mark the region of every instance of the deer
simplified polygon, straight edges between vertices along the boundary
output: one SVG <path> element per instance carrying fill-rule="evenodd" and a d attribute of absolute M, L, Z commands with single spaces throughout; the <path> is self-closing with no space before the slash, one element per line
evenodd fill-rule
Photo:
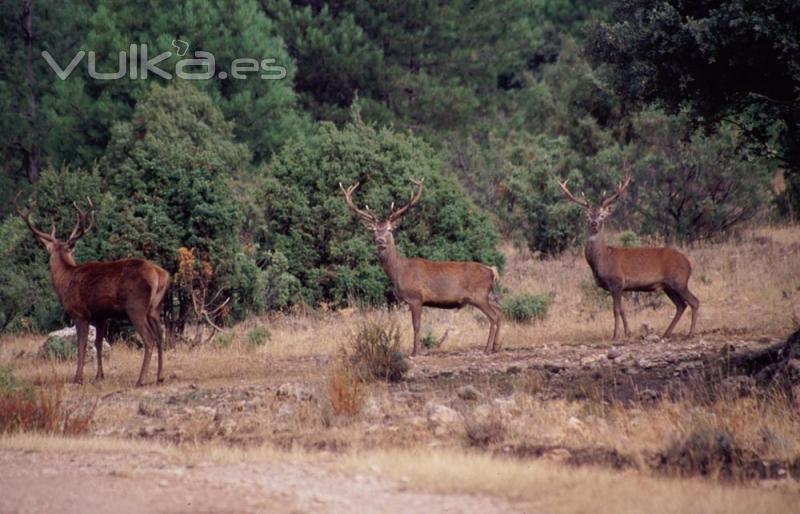
<path fill-rule="evenodd" d="M 107 331 L 110 318 L 118 316 L 127 316 L 144 343 L 144 358 L 136 386 L 142 387 L 147 372 L 154 343 L 157 349 L 157 383 L 163 382 L 163 328 L 159 314 L 163 299 L 169 283 L 169 274 L 162 268 L 144 259 L 125 259 L 106 262 L 88 262 L 76 264 L 73 251 L 78 240 L 94 227 L 94 206 L 88 197 L 89 212 L 84 211 L 74 202 L 74 206 L 77 211 L 77 222 L 66 241 L 57 239 L 55 222 L 49 234 L 36 228 L 30 218 L 35 202 L 24 212 L 17 203 L 19 193 L 15 199 L 15 210 L 48 253 L 51 281 L 62 306 L 75 325 L 78 343 L 77 369 L 72 383 L 83 384 L 83 368 L 90 323 L 96 327 L 95 347 L 96 351 L 96 380 L 104 379 L 102 360 L 102 341 Z"/>
<path fill-rule="evenodd" d="M 420 354 L 420 334 L 421 312 L 423 306 L 447 309 L 458 309 L 468 304 L 478 308 L 489 318 L 490 326 L 488 338 L 484 352 L 488 354 L 496 351 L 499 347 L 497 342 L 501 323 L 501 308 L 494 290 L 499 278 L 498 269 L 476 262 L 450 261 L 436 261 L 420 258 L 406 258 L 397 251 L 393 234 L 406 212 L 419 201 L 423 191 L 423 179 L 411 180 L 417 187 L 407 204 L 395 209 L 392 202 L 390 216 L 380 221 L 367 207 L 363 210 L 356 206 L 351 197 L 361 184 L 355 184 L 346 189 L 339 183 L 348 207 L 357 214 L 366 228 L 371 231 L 381 265 L 392 283 L 396 297 L 410 307 L 414 335 L 412 356 Z"/>
<path fill-rule="evenodd" d="M 609 198 L 603 197 L 598 205 L 593 205 L 582 194 L 582 199 L 576 198 L 567 187 L 568 180 L 558 183 L 567 199 L 581 206 L 586 210 L 587 222 L 587 237 L 585 245 L 585 256 L 598 286 L 609 292 L 613 298 L 614 330 L 613 338 L 618 339 L 619 317 L 623 321 L 625 337 L 631 337 L 626 315 L 622 305 L 622 291 L 664 292 L 676 307 L 675 315 L 661 338 L 669 338 L 688 305 L 692 308 L 691 324 L 687 337 L 691 337 L 694 332 L 699 312 L 700 300 L 687 288 L 693 267 L 692 259 L 679 251 L 668 247 L 635 247 L 627 248 L 607 246 L 604 240 L 603 230 L 605 221 L 613 211 L 613 205 L 629 186 L 632 178 L 628 175 Z"/>

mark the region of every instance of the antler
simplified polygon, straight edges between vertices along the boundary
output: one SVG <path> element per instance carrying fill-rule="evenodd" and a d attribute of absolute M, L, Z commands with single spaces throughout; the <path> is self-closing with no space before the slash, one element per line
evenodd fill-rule
<path fill-rule="evenodd" d="M 629 175 L 625 178 L 624 182 L 619 185 L 617 191 L 610 197 L 602 200 L 600 206 L 603 207 L 608 207 L 613 203 L 617 201 L 621 194 L 626 190 L 630 183 L 633 178 Z"/>
<path fill-rule="evenodd" d="M 69 237 L 66 243 L 71 246 L 94 226 L 94 206 L 90 198 L 87 196 L 87 201 L 90 209 L 88 213 L 80 209 L 76 202 L 72 202 L 78 213 L 76 225 Z"/>
<path fill-rule="evenodd" d="M 352 210 L 361 218 L 363 222 L 369 225 L 376 225 L 378 221 L 377 217 L 370 212 L 367 205 L 366 210 L 362 210 L 357 207 L 352 200 L 352 194 L 361 184 L 357 183 L 345 189 L 341 182 L 339 184 L 340 188 L 344 194 L 347 205 Z"/>
<path fill-rule="evenodd" d="M 22 211 L 18 204 L 18 199 L 21 193 L 20 190 L 15 197 L 14 202 L 16 211 L 20 217 L 24 220 L 31 231 L 38 237 L 47 241 L 53 242 L 57 239 L 55 234 L 56 230 L 55 224 L 53 224 L 51 234 L 48 234 L 35 228 L 30 220 L 30 215 L 33 208 L 37 202 L 33 202 L 27 211 Z"/>
<path fill-rule="evenodd" d="M 578 204 L 587 209 L 591 208 L 591 206 L 584 196 L 582 200 L 577 198 L 569 191 L 567 187 L 568 179 L 563 182 L 559 182 L 559 185 L 562 190 L 567 198 L 572 201 Z"/>
<path fill-rule="evenodd" d="M 418 186 L 417 190 L 412 196 L 408 203 L 402 207 L 398 209 L 394 209 L 392 203 L 392 211 L 388 219 L 392 223 L 400 219 L 410 207 L 414 206 L 419 200 L 421 196 L 423 188 L 424 178 L 418 179 L 420 180 L 411 179 L 412 182 Z"/>

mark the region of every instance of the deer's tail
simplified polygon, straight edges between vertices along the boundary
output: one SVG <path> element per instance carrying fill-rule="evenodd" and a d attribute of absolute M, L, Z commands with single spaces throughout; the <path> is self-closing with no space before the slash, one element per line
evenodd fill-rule
<path fill-rule="evenodd" d="M 500 288 L 499 281 L 500 277 L 498 269 L 494 266 L 486 266 L 492 273 L 491 295 L 494 300 L 499 302 L 500 298 Z"/>

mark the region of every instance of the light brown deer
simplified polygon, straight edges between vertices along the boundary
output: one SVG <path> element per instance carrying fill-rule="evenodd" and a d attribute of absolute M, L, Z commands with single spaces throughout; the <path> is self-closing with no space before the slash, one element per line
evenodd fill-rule
<path fill-rule="evenodd" d="M 423 190 L 423 180 L 413 181 L 418 187 L 407 204 L 397 209 L 392 208 L 390 215 L 382 221 L 370 212 L 368 207 L 364 210 L 358 209 L 352 199 L 352 194 L 359 187 L 358 183 L 346 189 L 339 183 L 347 204 L 361 219 L 366 228 L 372 231 L 381 264 L 393 284 L 396 296 L 408 305 L 411 311 L 414 336 L 412 356 L 420 353 L 420 333 L 421 311 L 423 306 L 452 309 L 462 307 L 467 304 L 477 307 L 489 318 L 490 328 L 485 353 L 495 352 L 499 347 L 497 343 L 501 321 L 501 309 L 493 290 L 499 277 L 496 268 L 473 262 L 435 261 L 419 258 L 405 258 L 396 251 L 393 232 L 408 209 L 418 203 Z"/>
<path fill-rule="evenodd" d="M 110 318 L 121 315 L 127 316 L 144 343 L 144 359 L 136 386 L 141 386 L 148 369 L 153 345 L 156 345 L 158 357 L 157 382 L 162 382 L 163 348 L 163 327 L 158 313 L 169 282 L 169 274 L 159 266 L 142 259 L 126 259 L 108 262 L 89 262 L 77 265 L 72 252 L 76 242 L 93 227 L 94 219 L 93 205 L 88 197 L 90 212 L 86 213 L 75 204 L 78 213 L 76 226 L 66 241 L 57 240 L 55 223 L 50 234 L 37 230 L 29 218 L 32 207 L 24 213 L 17 204 L 18 193 L 15 203 L 17 212 L 49 254 L 51 279 L 55 290 L 64 309 L 76 326 L 78 345 L 77 368 L 74 383 L 82 383 L 89 324 L 96 326 L 96 337 L 95 341 L 97 364 L 96 381 L 104 378 L 102 363 L 102 343 Z"/>
<path fill-rule="evenodd" d="M 598 285 L 611 293 L 613 301 L 614 323 L 614 339 L 618 336 L 619 317 L 622 318 L 626 338 L 630 336 L 627 318 L 622 306 L 622 291 L 642 291 L 649 292 L 662 290 L 676 306 L 676 314 L 663 335 L 664 338 L 670 337 L 674 328 L 680 319 L 688 304 L 692 309 L 692 317 L 688 337 L 692 335 L 695 329 L 699 310 L 699 299 L 688 289 L 688 283 L 692 270 L 692 262 L 689 257 L 674 249 L 665 247 L 643 247 L 625 248 L 606 246 L 603 234 L 604 223 L 612 211 L 612 206 L 632 181 L 628 176 L 611 197 L 602 199 L 599 205 L 593 205 L 586 200 L 585 196 L 581 199 L 576 198 L 567 188 L 567 180 L 559 184 L 566 197 L 585 208 L 587 213 L 587 238 L 585 246 L 585 255 Z"/>

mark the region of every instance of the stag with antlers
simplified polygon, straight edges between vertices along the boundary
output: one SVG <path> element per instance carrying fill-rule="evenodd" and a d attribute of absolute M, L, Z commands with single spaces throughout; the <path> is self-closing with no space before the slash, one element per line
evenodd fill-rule
<path fill-rule="evenodd" d="M 676 306 L 676 314 L 664 333 L 663 338 L 670 337 L 674 328 L 681 318 L 687 306 L 691 306 L 692 315 L 688 338 L 694 333 L 699 309 L 699 299 L 688 289 L 688 283 L 692 270 L 692 261 L 684 254 L 674 249 L 665 247 L 644 247 L 624 248 L 612 247 L 605 244 L 603 233 L 604 223 L 612 211 L 613 205 L 627 188 L 632 180 L 628 176 L 612 196 L 602 199 L 598 205 L 593 205 L 584 197 L 578 199 L 567 188 L 567 180 L 559 184 L 566 198 L 580 205 L 586 210 L 587 220 L 587 238 L 585 246 L 585 257 L 599 286 L 610 292 L 613 300 L 614 324 L 614 339 L 618 336 L 619 318 L 622 318 L 626 338 L 631 336 L 625 312 L 622 306 L 622 291 L 663 291 Z"/>
<path fill-rule="evenodd" d="M 490 328 L 485 353 L 495 352 L 499 346 L 497 342 L 501 321 L 501 309 L 494 291 L 498 276 L 496 268 L 473 262 L 433 261 L 420 258 L 405 258 L 396 251 L 393 234 L 406 212 L 419 201 L 423 190 L 423 180 L 412 180 L 418 187 L 406 205 L 396 209 L 392 206 L 390 215 L 381 221 L 367 209 L 362 210 L 353 203 L 352 196 L 360 184 L 355 184 L 346 189 L 339 184 L 349 208 L 358 215 L 365 227 L 372 232 L 381 264 L 393 285 L 396 296 L 408 305 L 411 311 L 414 336 L 412 356 L 420 353 L 420 333 L 421 311 L 423 306 L 442 308 L 460 308 L 468 304 L 480 309 L 490 320 Z"/>
<path fill-rule="evenodd" d="M 107 329 L 109 318 L 117 316 L 127 316 L 144 343 L 144 358 L 136 386 L 141 386 L 146 375 L 153 347 L 156 346 L 158 359 L 157 381 L 162 383 L 163 347 L 163 328 L 159 314 L 162 301 L 169 283 L 169 274 L 159 266 L 142 259 L 126 259 L 108 262 L 91 262 L 76 264 L 73 253 L 76 242 L 92 228 L 94 221 L 94 206 L 88 197 L 89 212 L 82 211 L 75 202 L 78 222 L 66 241 L 57 240 L 55 223 L 49 234 L 37 229 L 29 218 L 33 205 L 26 211 L 21 210 L 17 203 L 18 195 L 14 202 L 17 212 L 37 239 L 48 250 L 52 283 L 62 305 L 76 326 L 78 345 L 78 359 L 74 383 L 82 383 L 85 354 L 90 323 L 96 327 L 97 381 L 104 378 L 102 363 L 102 341 Z"/>

